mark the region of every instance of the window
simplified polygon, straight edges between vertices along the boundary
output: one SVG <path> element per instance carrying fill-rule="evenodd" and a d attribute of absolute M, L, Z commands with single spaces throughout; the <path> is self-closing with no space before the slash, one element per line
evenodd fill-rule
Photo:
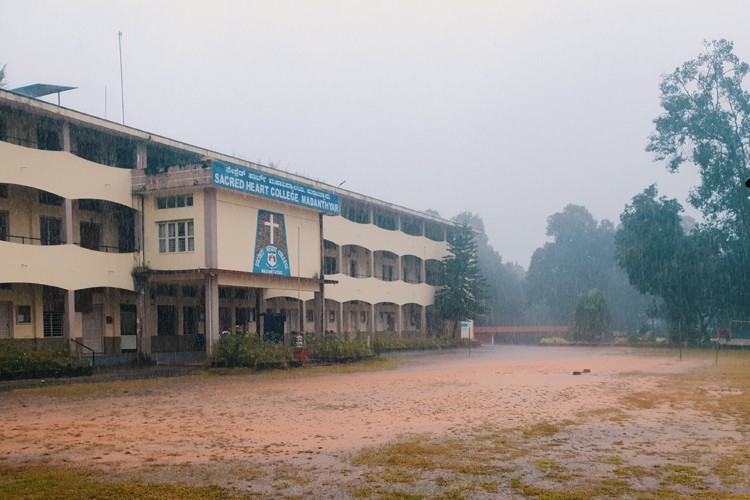
<path fill-rule="evenodd" d="M 62 232 L 62 220 L 55 218 L 42 216 L 40 219 L 40 239 L 41 245 L 57 245 L 61 244 L 62 240 L 61 236 Z"/>
<path fill-rule="evenodd" d="M 357 276 L 357 261 L 353 260 L 351 260 L 350 263 L 350 276 L 355 277 Z"/>
<path fill-rule="evenodd" d="M 43 311 L 43 333 L 44 337 L 61 337 L 63 334 L 63 313 L 55 311 Z"/>
<path fill-rule="evenodd" d="M 186 195 L 182 195 L 162 197 L 157 197 L 156 201 L 157 205 L 157 209 L 178 208 L 189 206 L 193 206 L 193 194 L 188 194 Z"/>
<path fill-rule="evenodd" d="M 194 252 L 194 227 L 193 220 L 177 221 L 163 222 L 158 224 L 159 244 L 159 253 L 173 253 Z"/>
<path fill-rule="evenodd" d="M 41 150 L 58 151 L 62 149 L 61 146 L 60 136 L 57 130 L 55 130 L 48 128 L 39 128 L 37 131 L 37 148 Z"/>
<path fill-rule="evenodd" d="M 324 257 L 324 274 L 336 274 L 336 260 L 338 260 L 334 257 Z"/>
<path fill-rule="evenodd" d="M 382 270 L 382 279 L 385 281 L 393 281 L 393 266 L 389 265 L 383 265 Z"/>
<path fill-rule="evenodd" d="M 9 234 L 8 225 L 8 211 L 0 211 L 0 240 L 4 241 L 8 241 L 8 232 Z"/>
<path fill-rule="evenodd" d="M 8 185 L 3 183 L 0 183 L 0 198 L 7 198 L 8 196 Z"/>
<path fill-rule="evenodd" d="M 85 211 L 96 212 L 101 212 L 102 208 L 101 201 L 93 199 L 78 199 L 78 206 L 79 210 Z"/>
<path fill-rule="evenodd" d="M 17 305 L 17 309 L 16 324 L 31 324 L 31 306 L 27 305 Z"/>
<path fill-rule="evenodd" d="M 157 336 L 173 336 L 177 334 L 177 307 L 172 305 L 157 305 Z"/>
<path fill-rule="evenodd" d="M 197 307 L 183 307 L 183 335 L 197 335 L 197 320 L 199 312 Z"/>
<path fill-rule="evenodd" d="M 43 191 L 39 191 L 39 202 L 40 204 L 60 206 L 63 202 L 63 198 L 59 196 L 49 192 Z"/>

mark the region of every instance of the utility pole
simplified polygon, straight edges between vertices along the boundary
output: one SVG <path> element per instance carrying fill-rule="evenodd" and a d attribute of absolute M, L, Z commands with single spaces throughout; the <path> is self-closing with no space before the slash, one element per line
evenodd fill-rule
<path fill-rule="evenodd" d="M 118 31 L 119 51 L 120 68 L 121 90 L 122 115 L 122 120 L 123 126 L 125 123 L 125 116 L 124 95 L 123 75 L 122 56 L 122 46 L 121 42 L 123 33 L 120 31 Z"/>

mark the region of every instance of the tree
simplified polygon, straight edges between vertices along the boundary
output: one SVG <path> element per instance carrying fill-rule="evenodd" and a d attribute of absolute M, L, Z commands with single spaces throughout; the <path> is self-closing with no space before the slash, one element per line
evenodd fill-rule
<path fill-rule="evenodd" d="M 6 87 L 5 86 L 6 84 L 5 79 L 6 75 L 5 74 L 5 70 L 7 65 L 2 65 L 4 66 L 0 67 L 0 88 Z"/>
<path fill-rule="evenodd" d="M 647 151 L 654 153 L 656 161 L 666 161 L 669 171 L 676 172 L 686 165 L 696 167 L 700 176 L 700 183 L 690 194 L 687 202 L 701 211 L 705 222 L 698 227 L 698 232 L 704 233 L 701 240 L 692 242 L 699 247 L 691 250 L 705 253 L 711 247 L 714 252 L 701 268 L 693 270 L 705 275 L 704 268 L 711 268 L 717 272 L 712 277 L 711 309 L 722 316 L 746 319 L 750 316 L 750 283 L 744 270 L 750 269 L 750 200 L 742 183 L 750 174 L 748 151 L 750 144 L 750 94 L 745 89 L 744 79 L 750 71 L 750 66 L 733 54 L 733 44 L 726 40 L 704 42 L 704 50 L 698 57 L 683 64 L 670 74 L 663 76 L 660 86 L 663 113 L 654 120 L 655 130 L 649 138 Z"/>
<path fill-rule="evenodd" d="M 645 319 L 648 301 L 629 284 L 626 276 L 617 266 L 614 257 L 614 227 L 608 219 L 597 222 L 584 206 L 568 205 L 560 212 L 548 217 L 547 235 L 554 239 L 534 252 L 526 279 L 526 295 L 529 302 L 528 322 L 533 323 L 571 324 L 579 296 L 595 288 L 609 298 L 613 327 L 623 330 L 636 330 Z"/>
<path fill-rule="evenodd" d="M 747 235 L 750 222 L 750 204 L 741 182 L 750 175 L 748 168 L 748 147 L 750 143 L 750 95 L 743 87 L 743 80 L 750 68 L 733 53 L 733 43 L 723 40 L 704 42 L 704 51 L 695 59 L 686 62 L 672 73 L 662 77 L 660 86 L 663 114 L 654 120 L 655 132 L 651 134 L 646 150 L 653 153 L 657 161 L 666 161 L 668 170 L 676 173 L 684 164 L 693 164 L 699 171 L 701 183 L 689 196 L 690 204 L 701 211 L 709 225 L 720 229 L 735 237 Z"/>
<path fill-rule="evenodd" d="M 603 339 L 607 330 L 609 329 L 611 318 L 606 300 L 599 290 L 592 289 L 580 297 L 575 309 L 573 327 L 573 335 L 576 340 L 589 341 L 595 341 Z"/>
<path fill-rule="evenodd" d="M 694 231 L 688 234 L 684 232 L 680 215 L 682 207 L 677 200 L 659 196 L 656 188 L 653 184 L 634 197 L 621 216 L 621 226 L 615 237 L 617 261 L 627 274 L 631 284 L 642 293 L 658 297 L 664 302 L 663 312 L 670 325 L 670 335 L 673 341 L 687 340 L 696 344 L 706 338 L 710 321 L 718 315 L 725 306 L 721 288 L 723 276 L 716 239 L 707 231 Z"/>
<path fill-rule="evenodd" d="M 483 300 L 485 296 L 485 284 L 480 272 L 477 254 L 477 247 L 475 231 L 466 224 L 462 224 L 451 233 L 448 243 L 448 254 L 442 259 L 443 267 L 441 281 L 442 285 L 435 294 L 435 305 L 442 318 L 453 322 L 452 334 L 456 337 L 461 320 L 474 319 L 484 311 Z"/>

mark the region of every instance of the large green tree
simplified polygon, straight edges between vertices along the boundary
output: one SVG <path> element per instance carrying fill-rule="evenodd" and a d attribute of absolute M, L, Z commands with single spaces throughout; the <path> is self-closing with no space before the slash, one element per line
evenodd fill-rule
<path fill-rule="evenodd" d="M 750 95 L 744 88 L 744 80 L 750 68 L 733 53 L 733 43 L 723 40 L 704 42 L 704 51 L 694 59 L 684 63 L 673 72 L 662 77 L 660 88 L 663 113 L 654 120 L 655 131 L 649 138 L 647 151 L 654 153 L 656 160 L 666 161 L 668 170 L 675 172 L 685 165 L 697 167 L 702 183 L 689 195 L 690 204 L 701 211 L 709 225 L 728 231 L 730 236 L 740 236 L 746 234 L 750 218 L 750 204 L 741 182 L 750 175 L 748 167 L 748 148 L 750 144 Z"/>
<path fill-rule="evenodd" d="M 703 235 L 690 243 L 698 246 L 692 250 L 697 253 L 712 251 L 711 259 L 695 272 L 711 268 L 713 288 L 707 296 L 715 302 L 711 308 L 727 318 L 750 319 L 750 283 L 746 271 L 750 266 L 750 202 L 743 182 L 750 174 L 748 151 L 750 144 L 750 94 L 746 89 L 745 78 L 750 71 L 750 67 L 733 53 L 733 43 L 726 40 L 704 41 L 704 49 L 696 58 L 686 62 L 669 74 L 663 76 L 660 86 L 663 113 L 654 120 L 655 131 L 649 138 L 647 149 L 673 173 L 687 166 L 697 168 L 701 183 L 691 191 L 688 202 L 703 213 L 704 222 L 697 229 Z"/>
<path fill-rule="evenodd" d="M 661 299 L 664 318 L 669 321 L 671 338 L 675 341 L 683 340 L 697 343 L 706 339 L 710 322 L 721 314 L 725 304 L 720 290 L 723 273 L 720 264 L 716 239 L 707 232 L 693 231 L 685 234 L 681 217 L 682 207 L 677 200 L 658 195 L 658 189 L 653 185 L 634 197 L 621 216 L 621 225 L 615 237 L 617 261 L 626 272 L 631 284 L 642 293 L 652 295 Z"/>
<path fill-rule="evenodd" d="M 464 320 L 476 319 L 484 310 L 483 301 L 485 297 L 485 282 L 481 275 L 477 253 L 476 233 L 468 224 L 462 224 L 450 232 L 448 244 L 448 253 L 443 259 L 441 286 L 435 293 L 435 305 L 437 310 L 442 318 L 452 323 L 452 335 L 456 336 L 459 331 L 460 322 Z"/>

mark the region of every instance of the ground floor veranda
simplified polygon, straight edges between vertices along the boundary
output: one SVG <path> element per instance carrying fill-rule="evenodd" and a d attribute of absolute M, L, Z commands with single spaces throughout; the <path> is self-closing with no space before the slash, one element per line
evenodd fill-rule
<path fill-rule="evenodd" d="M 305 335 L 326 332 L 351 335 L 363 334 L 378 338 L 424 336 L 437 324 L 431 307 L 410 303 L 401 305 L 389 302 L 371 303 L 360 301 L 341 302 L 325 299 L 325 289 L 312 292 L 309 284 L 297 283 L 295 291 L 291 281 L 273 283 L 274 287 L 222 285 L 218 275 L 207 274 L 191 276 L 182 275 L 142 278 L 134 291 L 106 287 L 72 291 L 44 285 L 20 283 L 0 285 L 0 341 L 28 339 L 47 340 L 66 338 L 83 353 L 110 355 L 138 352 L 146 354 L 175 352 L 204 351 L 210 356 L 212 346 L 223 332 L 239 328 L 271 340 L 292 344 L 299 332 Z"/>

